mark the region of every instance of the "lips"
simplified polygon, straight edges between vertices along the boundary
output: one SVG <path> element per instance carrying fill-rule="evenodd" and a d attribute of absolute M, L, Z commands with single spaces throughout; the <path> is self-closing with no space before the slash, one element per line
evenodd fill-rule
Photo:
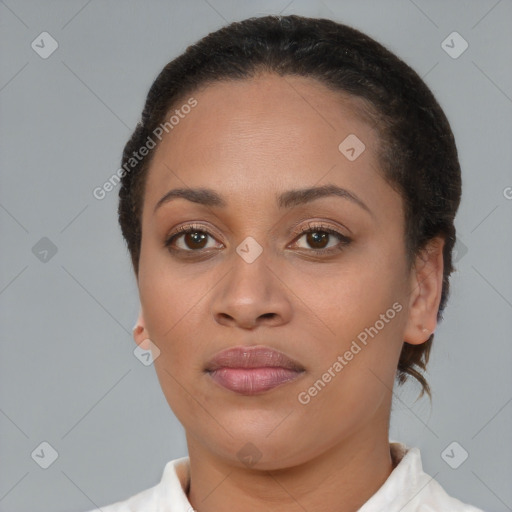
<path fill-rule="evenodd" d="M 225 350 L 215 355 L 206 366 L 205 371 L 216 383 L 227 389 L 243 395 L 252 395 L 265 392 L 285 383 L 296 379 L 304 372 L 304 368 L 298 363 L 279 351 L 263 346 L 244 347 L 240 346 Z"/>
<path fill-rule="evenodd" d="M 244 347 L 236 347 L 222 351 L 215 356 L 207 365 L 207 371 L 212 371 L 221 368 L 247 368 L 278 367 L 300 371 L 305 370 L 302 366 L 282 353 L 268 347 L 260 346 Z"/>

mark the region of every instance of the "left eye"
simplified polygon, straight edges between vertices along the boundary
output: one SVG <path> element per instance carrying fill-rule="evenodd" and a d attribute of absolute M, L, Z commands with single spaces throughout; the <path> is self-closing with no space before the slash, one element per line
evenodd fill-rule
<path fill-rule="evenodd" d="M 296 243 L 302 239 L 305 239 L 306 246 L 298 246 L 301 248 L 309 249 L 313 251 L 324 252 L 330 252 L 331 249 L 340 249 L 344 246 L 350 244 L 350 239 L 338 232 L 332 229 L 323 227 L 319 227 L 317 228 L 311 228 L 301 233 Z"/>

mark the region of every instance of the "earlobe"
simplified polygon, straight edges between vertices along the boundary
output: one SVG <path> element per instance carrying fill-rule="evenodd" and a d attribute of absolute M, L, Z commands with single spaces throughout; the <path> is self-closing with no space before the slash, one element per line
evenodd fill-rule
<path fill-rule="evenodd" d="M 412 270 L 409 307 L 409 314 L 404 335 L 404 341 L 408 343 L 418 345 L 427 341 L 437 326 L 437 315 L 441 297 L 443 281 L 443 258 L 444 238 L 436 237 L 429 242 L 416 258 L 415 266 Z"/>
<path fill-rule="evenodd" d="M 150 343 L 149 335 L 146 329 L 143 315 L 141 307 L 137 321 L 133 329 L 133 336 L 136 343 L 138 345 L 145 350 L 150 350 Z"/>

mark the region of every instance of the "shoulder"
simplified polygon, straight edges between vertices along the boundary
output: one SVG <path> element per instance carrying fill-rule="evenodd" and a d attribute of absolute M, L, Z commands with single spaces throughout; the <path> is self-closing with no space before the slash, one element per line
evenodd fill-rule
<path fill-rule="evenodd" d="M 429 479 L 426 485 L 424 496 L 419 495 L 417 499 L 412 505 L 411 511 L 418 512 L 484 512 L 483 510 L 466 503 L 448 494 L 442 486 L 433 478 L 427 475 L 428 479 Z"/>
<path fill-rule="evenodd" d="M 86 511 L 89 512 L 145 512 L 156 511 L 167 512 L 167 506 L 172 505 L 173 511 L 180 512 L 188 512 L 191 508 L 187 498 L 185 492 L 189 479 L 189 457 L 182 457 L 182 458 L 171 460 L 165 466 L 161 480 L 157 485 L 142 491 L 122 501 L 118 501 L 109 505 Z"/>
<path fill-rule="evenodd" d="M 157 491 L 160 484 L 157 484 L 156 486 L 142 491 L 125 500 L 116 502 L 109 505 L 87 511 L 88 512 L 138 512 L 146 510 L 157 510 Z"/>
<path fill-rule="evenodd" d="M 423 471 L 420 450 L 416 447 L 408 447 L 404 443 L 390 442 L 390 448 L 391 454 L 396 466 L 380 489 L 357 512 L 389 512 L 397 510 L 404 512 L 485 512 L 477 508 L 449 495 L 441 485 L 434 478 Z"/>

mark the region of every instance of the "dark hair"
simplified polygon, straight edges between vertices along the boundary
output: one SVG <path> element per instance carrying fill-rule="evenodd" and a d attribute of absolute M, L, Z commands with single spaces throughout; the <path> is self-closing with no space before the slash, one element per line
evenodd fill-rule
<path fill-rule="evenodd" d="M 327 19 L 314 19 L 292 15 L 252 18 L 230 24 L 204 37 L 164 67 L 150 88 L 141 118 L 124 149 L 122 163 L 124 169 L 129 171 L 122 176 L 118 212 L 121 229 L 130 253 L 134 271 L 138 275 L 141 235 L 141 219 L 146 177 L 153 150 L 145 158 L 134 161 L 133 154 L 145 145 L 157 127 L 163 124 L 172 108 L 194 91 L 218 81 L 250 79 L 260 73 L 269 72 L 282 76 L 293 75 L 313 78 L 335 91 L 358 97 L 365 108 L 360 114 L 369 114 L 379 133 L 380 146 L 377 150 L 381 170 L 388 183 L 401 194 L 404 202 L 406 252 L 410 265 L 429 240 L 439 235 L 445 238 L 442 294 L 436 319 L 440 320 L 449 294 L 449 276 L 453 270 L 452 251 L 455 241 L 454 218 L 459 205 L 461 193 L 461 175 L 455 141 L 447 118 L 430 90 L 416 72 L 382 45 L 358 30 Z M 397 382 L 402 385 L 411 375 L 423 386 L 419 398 L 426 392 L 431 399 L 430 387 L 420 371 L 426 370 L 434 334 L 427 341 L 419 345 L 403 344 L 397 369 Z"/>

